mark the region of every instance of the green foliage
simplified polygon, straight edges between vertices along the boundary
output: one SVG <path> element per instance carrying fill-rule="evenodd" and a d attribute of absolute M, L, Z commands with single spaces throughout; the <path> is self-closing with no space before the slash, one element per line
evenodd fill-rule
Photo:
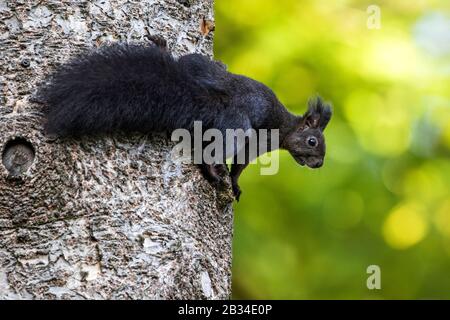
<path fill-rule="evenodd" d="M 216 15 L 215 56 L 227 64 L 232 72 L 248 75 L 270 86 L 287 108 L 296 113 L 305 111 L 307 99 L 317 93 L 334 103 L 334 115 L 326 131 L 327 151 L 324 167 L 318 170 L 311 170 L 298 166 L 286 152 L 280 152 L 280 170 L 276 176 L 260 176 L 258 165 L 251 165 L 241 178 L 243 193 L 240 203 L 235 205 L 235 227 L 233 273 L 233 298 L 315 299 L 443 298 L 450 298 L 450 58 L 448 43 L 449 13 L 448 1 L 378 1 L 381 11 L 381 29 L 369 29 L 366 24 L 369 14 L 365 11 L 372 1 L 353 0 L 328 1 L 272 0 L 216 0 Z M 366 268 L 373 264 L 381 266 L 382 290 L 368 290 L 366 286 Z M 438 36 L 439 51 L 429 45 L 434 39 L 423 26 L 430 22 L 443 21 L 447 29 Z"/>

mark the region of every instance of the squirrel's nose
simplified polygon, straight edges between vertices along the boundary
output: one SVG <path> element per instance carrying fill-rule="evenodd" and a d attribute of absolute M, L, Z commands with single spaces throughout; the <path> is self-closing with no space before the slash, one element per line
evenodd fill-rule
<path fill-rule="evenodd" d="M 320 168 L 323 164 L 323 160 L 316 160 L 313 165 L 313 168 Z"/>

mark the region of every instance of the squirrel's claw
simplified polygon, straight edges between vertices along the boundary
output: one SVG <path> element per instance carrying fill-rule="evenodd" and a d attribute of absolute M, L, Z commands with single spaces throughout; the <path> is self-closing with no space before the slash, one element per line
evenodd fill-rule
<path fill-rule="evenodd" d="M 237 202 L 239 202 L 240 197 L 242 193 L 241 189 L 240 188 L 237 184 L 233 184 L 232 188 L 234 196 Z"/>

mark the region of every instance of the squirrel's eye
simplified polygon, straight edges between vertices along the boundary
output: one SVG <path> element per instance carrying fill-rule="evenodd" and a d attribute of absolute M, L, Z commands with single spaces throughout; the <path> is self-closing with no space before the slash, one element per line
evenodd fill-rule
<path fill-rule="evenodd" d="M 307 138 L 307 144 L 312 147 L 313 147 L 317 146 L 318 142 L 317 138 L 313 136 L 311 136 Z"/>

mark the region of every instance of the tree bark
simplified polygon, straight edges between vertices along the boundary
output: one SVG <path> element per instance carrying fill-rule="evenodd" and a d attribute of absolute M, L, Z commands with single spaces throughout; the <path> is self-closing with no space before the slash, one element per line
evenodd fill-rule
<path fill-rule="evenodd" d="M 171 51 L 177 56 L 191 51 L 212 55 L 212 0 L 145 0 L 141 1 L 109 0 L 86 1 L 80 0 L 0 0 L 0 150 L 2 160 L 0 164 L 0 299 L 213 299 L 230 297 L 232 219 L 231 192 L 217 192 L 203 179 L 195 166 L 181 164 L 173 160 L 170 153 L 173 144 L 165 137 L 152 135 L 116 136 L 73 140 L 69 139 L 52 141 L 43 135 L 42 116 L 38 107 L 30 101 L 30 97 L 44 76 L 79 51 L 111 41 L 146 42 L 146 35 L 158 35 L 165 38 Z"/>

